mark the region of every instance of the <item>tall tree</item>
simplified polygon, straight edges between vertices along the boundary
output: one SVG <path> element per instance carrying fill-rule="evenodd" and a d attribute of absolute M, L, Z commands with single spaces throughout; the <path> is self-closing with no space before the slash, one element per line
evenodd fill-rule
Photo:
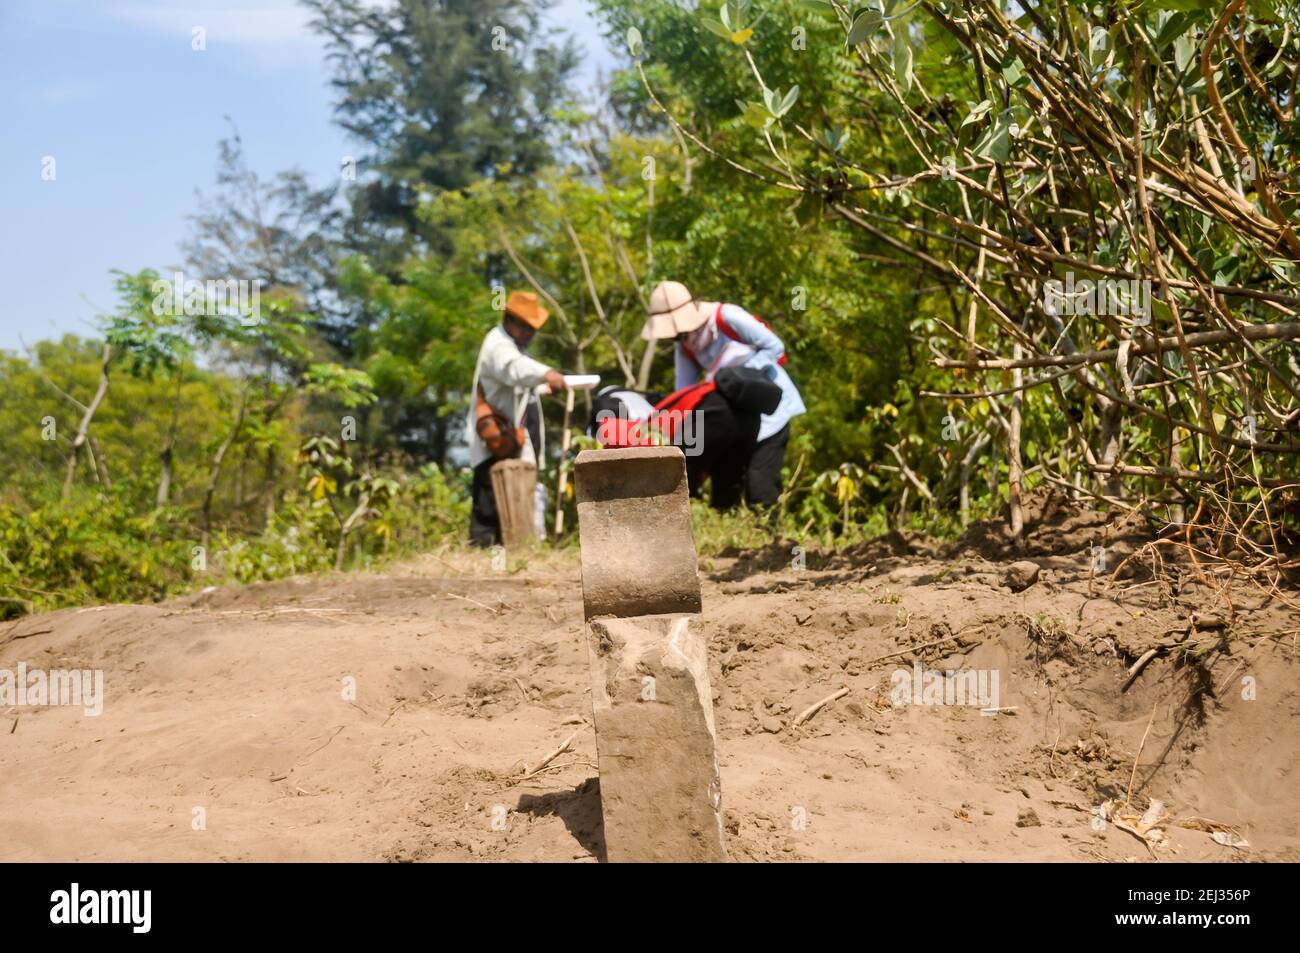
<path fill-rule="evenodd" d="M 329 344 L 345 352 L 350 342 L 338 328 L 350 326 L 346 315 L 340 313 L 334 277 L 342 254 L 341 241 L 344 210 L 337 201 L 337 187 L 313 188 L 302 171 L 294 168 L 267 178 L 259 175 L 247 162 L 238 130 L 233 128 L 230 136 L 218 142 L 218 160 L 215 195 L 199 197 L 199 209 L 191 218 L 191 236 L 182 247 L 191 279 L 238 279 L 261 282 L 261 294 L 295 299 L 322 329 Z"/>
<path fill-rule="evenodd" d="M 550 0 L 393 0 L 382 6 L 363 0 L 304 0 L 315 13 L 313 25 L 327 37 L 338 100 L 338 122 L 368 149 L 357 161 L 358 171 L 371 173 L 354 192 L 350 241 L 356 250 L 366 252 L 376 267 L 393 274 L 410 249 L 413 235 L 438 250 L 444 244 L 415 215 L 422 190 L 459 190 L 481 177 L 532 173 L 551 158 L 551 126 L 555 110 L 567 100 L 566 85 L 579 59 L 572 40 L 541 24 Z"/>

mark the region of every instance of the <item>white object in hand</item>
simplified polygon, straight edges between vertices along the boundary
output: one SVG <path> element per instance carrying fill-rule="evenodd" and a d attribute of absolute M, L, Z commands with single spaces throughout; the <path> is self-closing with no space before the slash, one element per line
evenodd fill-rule
<path fill-rule="evenodd" d="M 587 374 L 585 375 L 564 375 L 566 387 L 570 390 L 585 390 L 593 388 L 600 382 L 600 376 L 596 374 Z"/>

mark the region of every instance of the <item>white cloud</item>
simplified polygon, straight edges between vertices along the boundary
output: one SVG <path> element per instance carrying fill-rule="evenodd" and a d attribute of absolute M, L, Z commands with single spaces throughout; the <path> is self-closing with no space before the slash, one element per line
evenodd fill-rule
<path fill-rule="evenodd" d="M 95 82 L 74 80 L 35 88 L 25 95 L 19 97 L 20 101 L 39 107 L 53 107 L 89 99 L 102 89 L 102 85 Z"/>
<path fill-rule="evenodd" d="M 136 29 L 174 36 L 189 44 L 197 27 L 205 30 L 206 50 L 215 52 L 223 47 L 241 48 L 253 54 L 259 66 L 296 65 L 320 61 L 323 40 L 309 28 L 310 13 L 292 0 L 210 0 L 193 6 L 179 6 L 169 3 L 139 3 L 105 10 L 111 17 Z"/>

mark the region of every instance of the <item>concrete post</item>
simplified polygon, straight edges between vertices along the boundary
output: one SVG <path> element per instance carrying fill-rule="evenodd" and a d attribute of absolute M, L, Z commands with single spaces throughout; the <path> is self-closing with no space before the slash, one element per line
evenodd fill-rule
<path fill-rule="evenodd" d="M 720 781 L 706 645 L 697 625 L 701 607 L 696 554 L 692 538 L 684 456 L 676 447 L 581 452 L 574 465 L 582 560 L 583 586 L 592 676 L 593 702 L 607 858 L 613 862 L 693 862 L 725 860 Z"/>

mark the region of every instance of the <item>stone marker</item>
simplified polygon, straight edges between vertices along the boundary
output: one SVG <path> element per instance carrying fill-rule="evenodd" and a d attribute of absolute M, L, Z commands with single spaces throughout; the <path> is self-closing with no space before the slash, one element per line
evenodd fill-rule
<path fill-rule="evenodd" d="M 579 529 L 585 618 L 604 615 L 627 616 L 676 612 L 700 613 L 701 605 L 696 553 L 691 528 L 685 459 L 679 447 L 640 447 L 614 450 L 583 450 L 576 458 L 574 470 Z"/>
<path fill-rule="evenodd" d="M 697 622 L 701 606 L 696 555 L 691 531 L 684 456 L 675 446 L 580 452 L 574 466 L 597 746 L 607 860 L 614 862 L 725 861 L 720 784 L 706 646 Z"/>
<path fill-rule="evenodd" d="M 614 862 L 693 862 L 725 860 L 721 811 L 721 788 L 705 642 L 693 625 L 699 617 L 686 614 L 594 619 L 588 624 L 594 711 L 607 860 Z"/>

